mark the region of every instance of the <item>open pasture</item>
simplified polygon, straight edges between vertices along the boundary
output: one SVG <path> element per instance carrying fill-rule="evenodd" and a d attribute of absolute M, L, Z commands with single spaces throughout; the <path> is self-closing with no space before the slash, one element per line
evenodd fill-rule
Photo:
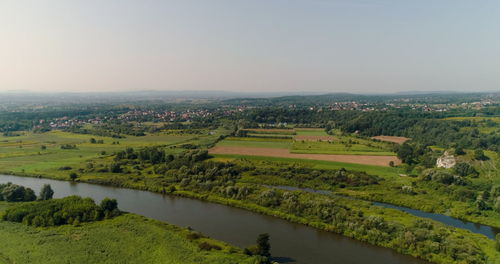
<path fill-rule="evenodd" d="M 256 128 L 254 129 L 242 129 L 243 131 L 247 131 L 248 133 L 259 134 L 270 134 L 289 135 L 293 135 L 295 134 L 295 130 L 293 129 L 270 129 Z"/>
<path fill-rule="evenodd" d="M 125 138 L 119 138 L 103 137 L 85 134 L 80 134 L 58 131 L 53 131 L 44 133 L 25 133 L 21 136 L 11 137 L 0 136 L 0 172 L 7 172 L 36 174 L 49 173 L 66 176 L 67 172 L 58 169 L 65 166 L 79 168 L 89 160 L 104 158 L 110 154 L 123 150 L 128 147 L 137 148 L 156 145 L 181 146 L 184 144 L 208 144 L 214 141 L 218 135 L 170 135 L 162 133 L 149 134 L 141 137 L 129 136 Z M 62 149 L 61 146 L 66 144 L 75 145 L 76 149 Z M 103 144 L 93 144 L 89 142 L 91 138 L 98 140 L 103 140 Z M 182 148 L 174 148 L 172 152 L 182 151 Z"/>
<path fill-rule="evenodd" d="M 39 228 L 18 223 L 0 221 L 0 237 L 6 242 L 0 249 L 0 263 L 55 263 L 137 263 L 206 264 L 255 263 L 255 259 L 243 254 L 240 250 L 225 243 L 204 237 L 196 240 L 191 239 L 193 231 L 164 223 L 133 214 L 127 213 L 114 218 L 96 222 L 44 228 Z M 198 244 L 204 242 L 219 246 L 220 250 L 200 250 Z M 0 215 L 9 205 L 4 202 L 0 202 Z"/>
<path fill-rule="evenodd" d="M 288 149 L 291 145 L 292 141 L 288 139 L 263 138 L 241 137 L 229 137 L 222 141 L 217 144 L 217 146 L 224 147 L 244 147 L 267 148 L 275 148 Z"/>
<path fill-rule="evenodd" d="M 262 138 L 269 138 L 274 139 L 272 138 L 281 139 L 291 139 L 295 136 L 291 135 L 285 134 L 265 134 L 253 133 L 249 133 L 248 132 L 247 137 Z"/>

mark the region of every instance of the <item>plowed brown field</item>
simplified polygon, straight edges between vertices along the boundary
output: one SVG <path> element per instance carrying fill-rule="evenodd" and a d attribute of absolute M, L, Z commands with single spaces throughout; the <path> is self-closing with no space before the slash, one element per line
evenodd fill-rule
<path fill-rule="evenodd" d="M 209 150 L 209 154 L 231 154 L 240 155 L 257 156 L 276 157 L 300 159 L 320 160 L 361 164 L 381 166 L 389 166 L 389 162 L 392 161 L 398 166 L 401 162 L 396 156 L 381 156 L 359 155 L 340 155 L 318 154 L 301 154 L 289 153 L 288 149 L 267 148 L 247 147 L 227 147 L 217 146 Z"/>
<path fill-rule="evenodd" d="M 383 141 L 391 142 L 399 144 L 402 144 L 407 141 L 411 139 L 409 138 L 404 137 L 388 136 L 374 136 L 376 137 L 372 137 L 372 139 L 375 139 Z"/>

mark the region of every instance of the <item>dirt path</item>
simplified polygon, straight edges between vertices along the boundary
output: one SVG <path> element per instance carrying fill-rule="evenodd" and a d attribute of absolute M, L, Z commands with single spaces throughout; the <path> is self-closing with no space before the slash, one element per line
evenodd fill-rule
<path fill-rule="evenodd" d="M 396 156 L 381 156 L 359 155 L 340 155 L 318 154 L 301 154 L 289 153 L 288 149 L 267 148 L 247 147 L 227 147 L 217 146 L 209 150 L 209 154 L 228 154 L 243 155 L 256 156 L 277 157 L 301 159 L 317 160 L 341 162 L 361 164 L 381 166 L 389 166 L 389 162 L 392 161 L 398 166 L 401 162 Z"/>

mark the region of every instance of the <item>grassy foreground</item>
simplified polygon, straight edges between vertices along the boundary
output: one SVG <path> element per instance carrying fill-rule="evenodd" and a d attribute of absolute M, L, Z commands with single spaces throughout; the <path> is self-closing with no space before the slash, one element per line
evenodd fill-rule
<path fill-rule="evenodd" d="M 152 263 L 191 264 L 206 263 L 221 264 L 244 263 L 253 264 L 256 260 L 252 257 L 243 254 L 241 250 L 219 241 L 207 238 L 199 238 L 191 240 L 187 238 L 192 231 L 133 214 L 127 213 L 112 219 L 84 224 L 77 226 L 67 225 L 45 228 L 37 228 L 19 223 L 0 221 L 0 236 L 2 243 L 0 250 L 0 263 L 120 263 Z M 213 245 L 219 246 L 222 250 L 201 250 L 198 245 L 203 242 Z M 0 215 L 7 208 L 8 204 L 0 201 Z"/>

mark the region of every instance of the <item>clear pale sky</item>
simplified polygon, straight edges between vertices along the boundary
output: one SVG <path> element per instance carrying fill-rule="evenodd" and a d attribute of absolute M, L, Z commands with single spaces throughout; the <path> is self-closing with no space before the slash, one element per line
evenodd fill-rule
<path fill-rule="evenodd" d="M 471 91 L 486 90 L 500 90 L 500 1 L 496 0 L 235 0 L 32 0 L 0 0 L 0 90 L 64 91 L 180 90 L 276 91 L 379 92 L 438 90 Z"/>

